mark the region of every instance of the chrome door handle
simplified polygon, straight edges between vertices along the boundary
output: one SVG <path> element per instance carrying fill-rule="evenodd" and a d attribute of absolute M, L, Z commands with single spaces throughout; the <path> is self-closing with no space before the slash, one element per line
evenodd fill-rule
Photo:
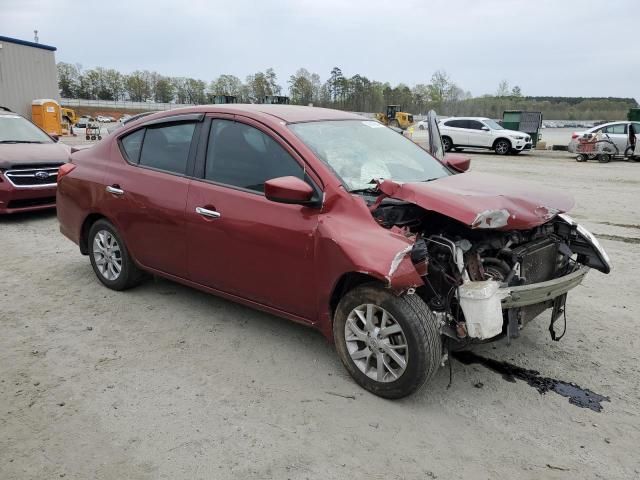
<path fill-rule="evenodd" d="M 196 207 L 195 209 L 196 213 L 197 213 L 203 216 L 211 218 L 219 218 L 222 216 L 219 212 L 211 210 L 206 209 L 202 207 Z"/>
<path fill-rule="evenodd" d="M 106 189 L 107 192 L 119 196 L 124 195 L 124 190 L 117 188 L 113 186 L 107 186 Z"/>

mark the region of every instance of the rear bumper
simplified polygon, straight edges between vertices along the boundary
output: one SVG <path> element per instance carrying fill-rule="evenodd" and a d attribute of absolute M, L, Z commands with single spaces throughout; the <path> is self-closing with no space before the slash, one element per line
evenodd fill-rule
<path fill-rule="evenodd" d="M 507 287 L 499 289 L 499 294 L 504 295 L 501 305 L 503 310 L 520 307 L 545 303 L 563 295 L 580 284 L 591 268 L 585 266 L 581 266 L 575 271 L 562 277 L 547 281 L 529 285 L 511 287 Z"/>
<path fill-rule="evenodd" d="M 18 188 L 10 184 L 5 178 L 0 181 L 0 214 L 7 214 L 32 211 L 55 208 L 56 203 L 56 186 L 52 186 L 33 188 Z"/>
<path fill-rule="evenodd" d="M 572 140 L 568 145 L 568 147 L 567 149 L 569 153 L 577 153 L 577 147 L 578 143 Z"/>

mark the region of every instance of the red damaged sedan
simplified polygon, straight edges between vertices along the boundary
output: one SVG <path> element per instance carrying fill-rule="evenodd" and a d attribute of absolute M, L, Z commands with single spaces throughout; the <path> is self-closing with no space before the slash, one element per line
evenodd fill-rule
<path fill-rule="evenodd" d="M 392 399 L 410 394 L 431 378 L 445 358 L 446 348 L 506 337 L 514 339 L 528 322 L 550 309 L 550 330 L 555 337 L 554 321 L 563 314 L 567 292 L 579 284 L 591 268 L 609 273 L 609 258 L 594 237 L 564 213 L 574 204 L 566 195 L 491 175 L 467 172 L 465 159 L 443 157 L 437 124 L 431 116 L 430 153 L 382 124 L 351 113 L 318 108 L 275 105 L 214 105 L 157 113 L 134 122 L 89 149 L 75 153 L 59 172 L 57 200 L 60 230 L 88 256 L 99 280 L 110 289 L 122 290 L 138 284 L 146 271 L 316 328 L 335 343 L 340 358 L 357 383 L 375 394 Z"/>

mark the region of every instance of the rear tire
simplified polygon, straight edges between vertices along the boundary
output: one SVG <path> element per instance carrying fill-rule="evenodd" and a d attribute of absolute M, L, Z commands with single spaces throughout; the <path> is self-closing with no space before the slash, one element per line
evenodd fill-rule
<path fill-rule="evenodd" d="M 338 304 L 334 318 L 333 333 L 337 351 L 342 363 L 356 382 L 370 392 L 383 398 L 396 399 L 409 395 L 433 378 L 440 364 L 442 353 L 442 342 L 436 317 L 419 296 L 415 295 L 396 296 L 389 290 L 375 284 L 366 284 L 349 291 Z"/>
<path fill-rule="evenodd" d="M 577 155 L 575 159 L 576 159 L 577 162 L 586 162 L 587 160 L 587 156 L 583 154 L 578 154 L 580 155 Z"/>
<path fill-rule="evenodd" d="M 611 155 L 609 154 L 599 154 L 598 157 L 598 161 L 601 163 L 609 163 L 611 159 Z"/>
<path fill-rule="evenodd" d="M 442 141 L 445 152 L 450 152 L 453 148 L 453 144 L 451 138 L 447 136 L 443 136 L 442 139 Z"/>
<path fill-rule="evenodd" d="M 108 288 L 118 291 L 125 290 L 139 284 L 143 277 L 143 272 L 136 266 L 131 257 L 122 238 L 116 228 L 108 220 L 100 219 L 91 226 L 88 237 L 88 250 L 90 259 L 94 272 L 100 281 Z"/>

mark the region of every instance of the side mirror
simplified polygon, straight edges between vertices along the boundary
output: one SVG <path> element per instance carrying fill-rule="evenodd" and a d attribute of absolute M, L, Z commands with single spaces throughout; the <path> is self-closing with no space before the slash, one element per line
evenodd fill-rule
<path fill-rule="evenodd" d="M 480 129 L 484 131 L 489 131 L 490 129 L 488 127 L 484 126 Z"/>
<path fill-rule="evenodd" d="M 313 188 L 307 183 L 296 177 L 288 176 L 271 179 L 265 182 L 264 187 L 265 197 L 270 200 L 278 203 L 299 204 L 309 204 L 313 196 L 314 192 Z"/>
<path fill-rule="evenodd" d="M 56 134 L 51 134 L 49 135 L 53 141 L 57 143 L 59 140 L 59 136 Z"/>
<path fill-rule="evenodd" d="M 451 154 L 449 153 L 445 155 L 444 160 L 445 165 L 458 172 L 462 173 L 467 171 L 470 166 L 471 158 L 463 155 L 455 154 Z"/>

